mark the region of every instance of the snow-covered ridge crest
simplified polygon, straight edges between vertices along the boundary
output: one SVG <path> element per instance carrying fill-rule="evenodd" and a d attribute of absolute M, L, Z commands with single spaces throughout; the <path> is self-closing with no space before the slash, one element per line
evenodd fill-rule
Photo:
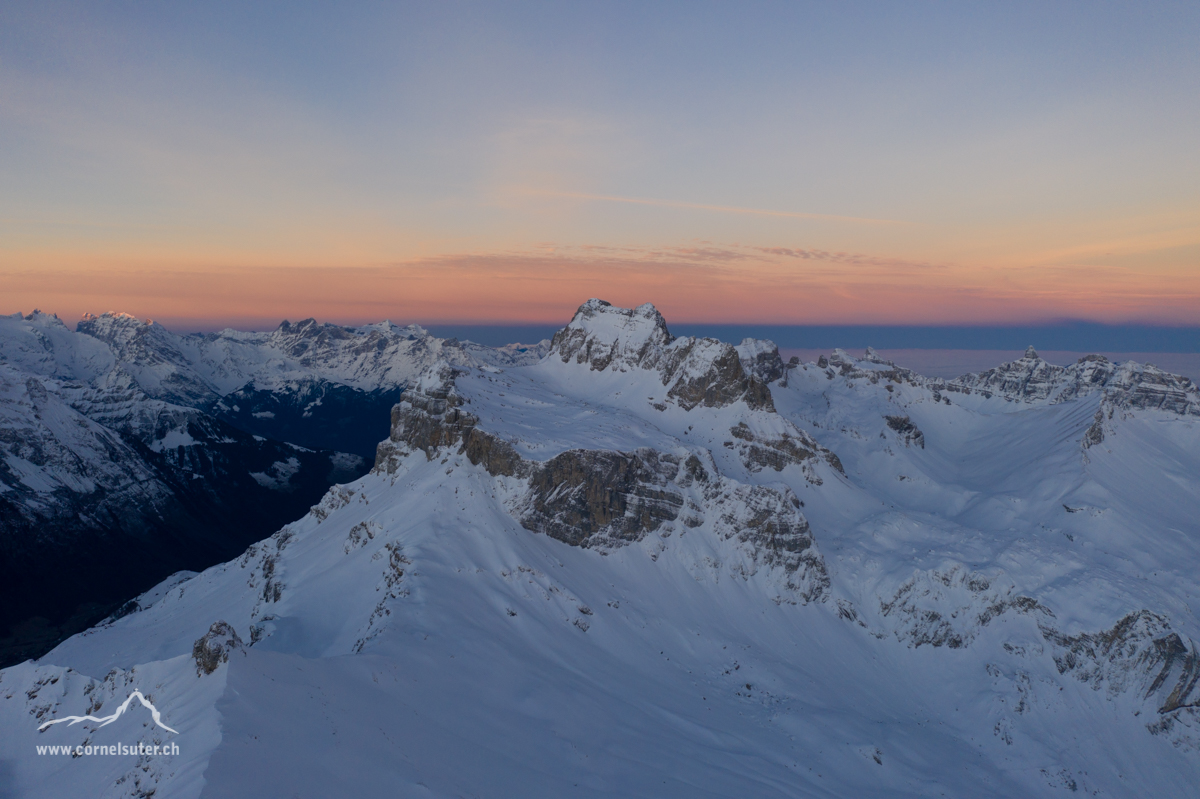
<path fill-rule="evenodd" d="M 927 388 L 939 394 L 977 395 L 985 399 L 996 397 L 1026 404 L 1056 404 L 1100 393 L 1107 407 L 1119 410 L 1159 410 L 1186 416 L 1200 416 L 1200 390 L 1189 378 L 1171 373 L 1152 365 L 1129 361 L 1114 363 L 1102 355 L 1092 354 L 1081 357 L 1076 363 L 1064 367 L 1045 361 L 1031 345 L 1021 358 L 978 373 L 970 373 L 953 379 L 929 378 L 882 358 L 869 346 L 863 358 L 856 358 L 841 349 L 835 349 L 827 359 L 823 357 L 816 363 L 831 378 L 836 375 L 852 380 L 889 381 Z"/>
<path fill-rule="evenodd" d="M 774 411 L 770 390 L 762 378 L 747 372 L 740 353 L 733 345 L 709 338 L 672 337 L 662 316 L 653 305 L 648 303 L 633 309 L 617 308 L 602 300 L 592 298 L 580 307 L 569 324 L 555 335 L 551 342 L 550 355 L 566 363 L 588 364 L 593 371 L 642 369 L 658 371 L 663 386 L 670 386 L 666 396 L 686 410 L 697 406 L 718 407 L 743 400 L 750 408 Z M 784 369 L 779 363 L 778 374 Z"/>
<path fill-rule="evenodd" d="M 130 314 L 123 312 L 105 312 L 99 315 L 85 313 L 76 326 L 76 331 L 96 338 L 118 348 L 125 346 L 137 338 L 149 335 L 159 335 L 167 337 L 174 335 L 152 319 L 141 320 Z"/>
<path fill-rule="evenodd" d="M 401 386 L 438 360 L 464 365 L 489 364 L 507 366 L 537 361 L 545 352 L 545 344 L 496 348 L 434 336 L 419 325 L 399 326 L 387 321 L 355 327 L 316 322 L 312 317 L 293 324 L 285 319 L 275 330 L 265 333 L 249 333 L 229 329 L 210 334 L 178 335 L 149 320 L 143 322 L 125 313 L 106 313 L 99 316 L 87 315 L 77 325 L 77 331 L 109 345 L 122 369 L 130 373 L 151 396 L 185 402 L 210 401 L 249 385 L 265 390 L 297 381 L 317 379 L 366 391 L 392 390 Z"/>
<path fill-rule="evenodd" d="M 1062 402 L 1100 392 L 1107 402 L 1119 409 L 1161 410 L 1188 416 L 1200 416 L 1200 391 L 1190 379 L 1170 373 L 1151 364 L 1141 364 L 1130 360 L 1117 364 L 1100 355 L 1087 355 L 1067 367 L 1054 365 L 1041 358 L 1031 345 L 1022 358 L 983 372 L 966 375 L 946 383 L 947 390 L 968 389 L 1028 403 L 1043 402 Z"/>

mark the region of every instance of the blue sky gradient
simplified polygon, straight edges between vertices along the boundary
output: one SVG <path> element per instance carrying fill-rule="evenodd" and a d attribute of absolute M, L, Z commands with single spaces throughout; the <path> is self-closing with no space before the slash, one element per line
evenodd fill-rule
<path fill-rule="evenodd" d="M 136 3 L 74 4 L 17 2 L 0 9 L 0 283 L 19 310 L 35 303 L 73 315 L 96 301 L 193 323 L 309 314 L 350 321 L 364 315 L 546 322 L 594 295 L 649 299 L 688 321 L 859 322 L 1032 324 L 1058 318 L 1183 325 L 1200 323 L 1200 10 L 1196 3 L 513 3 Z M 347 270 L 344 284 L 377 295 L 379 307 L 332 299 L 315 270 Z M 431 262 L 452 262 L 467 288 L 449 296 L 420 277 Z M 382 294 L 360 270 L 383 270 L 411 289 Z M 191 292 L 186 274 L 208 274 L 227 302 Z M 288 270 L 300 287 L 284 301 L 273 298 L 274 270 Z M 839 255 L 799 262 L 777 254 L 782 250 Z M 899 316 L 886 300 L 903 294 L 909 309 Z M 128 276 L 130 269 L 154 272 L 154 285 Z M 106 291 L 80 289 L 100 275 Z M 547 272 L 572 275 L 550 286 Z"/>

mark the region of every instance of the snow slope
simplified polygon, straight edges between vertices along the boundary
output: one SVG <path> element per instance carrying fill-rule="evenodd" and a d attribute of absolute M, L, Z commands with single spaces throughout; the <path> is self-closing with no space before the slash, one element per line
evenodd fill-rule
<path fill-rule="evenodd" d="M 931 381 L 876 358 L 837 354 L 821 363 L 783 365 L 768 343 L 674 338 L 651 305 L 627 311 L 591 300 L 536 363 L 516 366 L 434 363 L 406 390 L 370 475 L 331 490 L 313 510 L 235 560 L 163 586 L 118 619 L 66 641 L 43 659 L 0 671 L 0 778 L 15 795 L 192 796 L 390 796 L 956 796 L 1007 797 L 1191 795 L 1200 773 L 1194 602 L 1200 479 L 1194 387 L 1183 385 L 1184 405 L 1130 402 L 1132 366 L 1077 390 L 1074 374 L 1047 375 L 1048 389 L 1011 396 L 987 380 Z M 36 756 L 35 745 L 105 745 L 116 742 L 178 743 L 175 757 Z M 178 735 L 163 731 L 139 708 L 106 727 L 38 724 L 67 715 L 110 713 L 136 688 L 152 700 Z"/>

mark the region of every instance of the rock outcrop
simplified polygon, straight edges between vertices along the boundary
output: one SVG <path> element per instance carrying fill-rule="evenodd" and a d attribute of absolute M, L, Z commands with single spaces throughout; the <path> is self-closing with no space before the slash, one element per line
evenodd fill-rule
<path fill-rule="evenodd" d="M 752 473 L 768 468 L 778 472 L 790 465 L 798 465 L 804 470 L 810 482 L 820 485 L 822 481 L 812 471 L 811 467 L 814 459 L 820 457 L 839 473 L 844 474 L 844 469 L 836 454 L 821 445 L 808 434 L 788 422 L 782 432 L 771 434 L 756 433 L 743 421 L 729 431 L 734 439 L 728 446 L 738 451 L 742 462 Z"/>
<path fill-rule="evenodd" d="M 1112 695 L 1131 690 L 1139 690 L 1144 700 L 1152 700 L 1158 713 L 1165 717 L 1182 710 L 1193 712 L 1200 710 L 1200 657 L 1194 642 L 1184 640 L 1161 615 L 1142 610 L 1126 615 L 1110 629 L 1095 633 L 1083 633 L 1069 637 L 1043 625 L 1043 635 L 1055 646 L 1054 659 L 1060 673 L 1069 674 L 1097 689 L 1104 688 Z"/>
<path fill-rule="evenodd" d="M 925 445 L 924 435 L 911 420 L 908 415 L 886 415 L 884 418 L 888 428 L 894 431 L 907 446 L 918 446 L 923 449 Z"/>
<path fill-rule="evenodd" d="M 212 624 L 208 632 L 194 642 L 192 654 L 198 676 L 210 675 L 222 664 L 228 662 L 231 652 L 244 651 L 243 642 L 231 625 L 223 621 L 217 621 Z"/>

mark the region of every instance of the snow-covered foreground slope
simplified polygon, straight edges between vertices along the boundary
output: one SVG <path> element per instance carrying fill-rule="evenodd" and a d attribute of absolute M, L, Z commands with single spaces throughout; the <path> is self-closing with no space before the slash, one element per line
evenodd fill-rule
<path fill-rule="evenodd" d="M 190 796 L 924 796 L 1191 796 L 1199 778 L 1194 600 L 1200 463 L 1195 416 L 1121 401 L 1132 391 L 1099 381 L 1094 390 L 1012 397 L 967 377 L 950 387 L 872 359 L 785 366 L 763 344 L 672 338 L 651 306 L 625 311 L 586 303 L 540 363 L 515 368 L 434 366 L 405 393 L 370 475 L 330 491 L 310 513 L 229 563 L 165 584 L 121 619 L 68 640 L 45 658 L 0 672 L 0 786 L 17 795 Z M 171 756 L 38 756 L 35 747 L 119 743 L 178 744 Z M 110 724 L 37 726 L 68 715 L 108 716 L 137 688 L 155 704 L 173 735 L 136 706 Z"/>

